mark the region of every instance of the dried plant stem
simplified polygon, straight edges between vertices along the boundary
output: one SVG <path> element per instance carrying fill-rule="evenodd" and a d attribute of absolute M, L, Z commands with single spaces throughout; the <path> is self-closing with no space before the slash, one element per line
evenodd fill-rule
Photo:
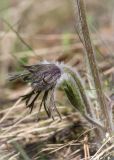
<path fill-rule="evenodd" d="M 92 45 L 90 37 L 90 35 L 87 23 L 86 17 L 86 13 L 84 4 L 83 0 L 75 0 L 77 1 L 79 17 L 80 19 L 80 23 L 82 31 L 83 38 L 87 56 L 91 71 L 95 86 L 98 99 L 100 105 L 102 110 L 103 115 L 105 120 L 104 122 L 107 133 L 108 131 L 111 135 L 112 131 L 112 126 L 110 122 L 110 119 L 108 110 L 105 98 L 103 92 L 101 83 L 100 79 L 97 65 L 96 60 L 94 55 L 94 51 Z"/>

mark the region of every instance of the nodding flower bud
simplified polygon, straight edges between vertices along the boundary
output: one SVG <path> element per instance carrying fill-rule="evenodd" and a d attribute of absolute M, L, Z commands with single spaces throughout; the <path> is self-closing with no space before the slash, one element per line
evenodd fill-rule
<path fill-rule="evenodd" d="M 61 76 L 62 73 L 61 70 L 58 65 L 54 64 L 45 64 L 41 63 L 39 64 L 27 66 L 23 66 L 25 70 L 23 72 L 15 74 L 10 76 L 9 80 L 12 81 L 12 80 L 21 79 L 26 82 L 28 82 L 31 84 L 32 90 L 31 92 L 27 94 L 22 96 L 22 100 L 25 100 L 26 104 L 26 106 L 30 108 L 30 111 L 31 113 L 34 107 L 34 104 L 36 100 L 42 91 L 44 94 L 40 105 L 39 112 L 41 109 L 43 103 L 46 112 L 48 116 L 53 118 L 54 120 L 54 112 L 56 111 L 60 117 L 61 119 L 59 112 L 56 107 L 54 97 L 54 93 L 55 87 L 57 83 L 57 81 Z M 47 100 L 49 100 L 49 106 L 47 106 Z M 32 102 L 31 100 L 32 98 Z"/>

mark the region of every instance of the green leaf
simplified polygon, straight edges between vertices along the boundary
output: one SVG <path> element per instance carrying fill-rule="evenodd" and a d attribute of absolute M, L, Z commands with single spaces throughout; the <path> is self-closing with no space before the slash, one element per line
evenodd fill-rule
<path fill-rule="evenodd" d="M 69 80 L 66 81 L 66 79 L 63 84 L 65 92 L 71 104 L 80 112 L 82 113 L 80 114 L 84 114 L 85 112 L 85 108 L 82 100 L 80 95 L 79 90 L 76 86 L 75 84 L 74 86 L 72 79 L 71 81 Z"/>

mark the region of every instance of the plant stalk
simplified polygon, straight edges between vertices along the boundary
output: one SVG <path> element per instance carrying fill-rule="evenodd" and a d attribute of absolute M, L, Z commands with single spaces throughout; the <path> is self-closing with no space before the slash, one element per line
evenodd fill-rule
<path fill-rule="evenodd" d="M 94 81 L 95 86 L 98 99 L 100 106 L 101 107 L 104 119 L 104 123 L 107 133 L 108 131 L 111 135 L 112 133 L 112 126 L 110 122 L 110 119 L 108 110 L 105 97 L 103 92 L 101 82 L 100 80 L 98 68 L 95 57 L 94 52 L 91 41 L 90 36 L 89 30 L 86 17 L 86 13 L 85 6 L 83 0 L 75 0 L 77 1 L 78 9 L 78 13 L 79 15 L 81 28 L 84 42 L 84 45 L 85 47 L 88 60 L 91 71 L 92 76 Z"/>
<path fill-rule="evenodd" d="M 100 129 L 101 132 L 102 130 L 102 134 L 105 130 L 105 129 L 103 125 L 95 118 L 94 114 L 91 109 L 92 109 L 92 104 L 90 104 L 90 102 L 87 96 L 82 82 L 81 81 L 81 80 L 77 72 L 72 70 L 72 69 L 68 67 L 64 67 L 64 71 L 70 75 L 75 81 L 78 87 L 82 100 L 82 103 L 81 101 L 79 105 L 81 108 L 81 105 L 83 109 L 84 107 L 83 111 L 79 111 L 83 117 L 87 120 L 92 124 L 96 126 L 96 127 Z M 75 104 L 71 103 L 76 109 L 76 102 Z M 71 92 L 70 93 L 71 95 Z"/>

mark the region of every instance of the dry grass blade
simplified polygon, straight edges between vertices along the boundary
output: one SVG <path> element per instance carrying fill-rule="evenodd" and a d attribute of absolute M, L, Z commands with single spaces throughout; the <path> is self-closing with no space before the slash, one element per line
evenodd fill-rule
<path fill-rule="evenodd" d="M 32 51 L 33 54 L 37 57 L 36 53 L 35 52 L 31 46 L 23 40 L 23 39 L 18 32 L 14 29 L 12 25 L 8 23 L 5 19 L 2 18 L 3 22 L 7 24 L 7 25 L 17 36 L 22 43 L 31 51 Z M 39 57 L 38 56 L 38 58 L 39 58 Z"/>
<path fill-rule="evenodd" d="M 18 107 L 17 106 L 21 101 L 21 99 L 20 99 L 12 106 L 14 107 L 11 107 L 8 111 L 3 117 L 0 121 L 1 124 L 8 116 L 14 109 L 14 108 Z"/>
<path fill-rule="evenodd" d="M 114 144 L 113 144 L 105 149 L 95 157 L 94 156 L 94 160 L 103 159 L 104 159 L 103 156 L 104 155 L 107 153 L 109 153 L 108 156 L 109 154 L 110 156 L 110 151 L 114 149 Z"/>
<path fill-rule="evenodd" d="M 91 160 L 95 160 L 93 159 L 96 158 L 98 156 L 99 157 L 103 155 L 105 153 L 104 150 L 108 150 L 112 149 L 114 147 L 114 145 L 111 145 L 111 148 L 109 147 L 107 147 L 107 148 L 103 150 L 103 149 L 107 144 L 111 142 L 111 138 L 113 140 L 114 137 L 109 137 L 108 140 L 106 140 L 103 144 L 97 151 L 94 156 L 92 156 Z M 112 146 L 113 146 L 113 147 L 112 147 Z"/>

